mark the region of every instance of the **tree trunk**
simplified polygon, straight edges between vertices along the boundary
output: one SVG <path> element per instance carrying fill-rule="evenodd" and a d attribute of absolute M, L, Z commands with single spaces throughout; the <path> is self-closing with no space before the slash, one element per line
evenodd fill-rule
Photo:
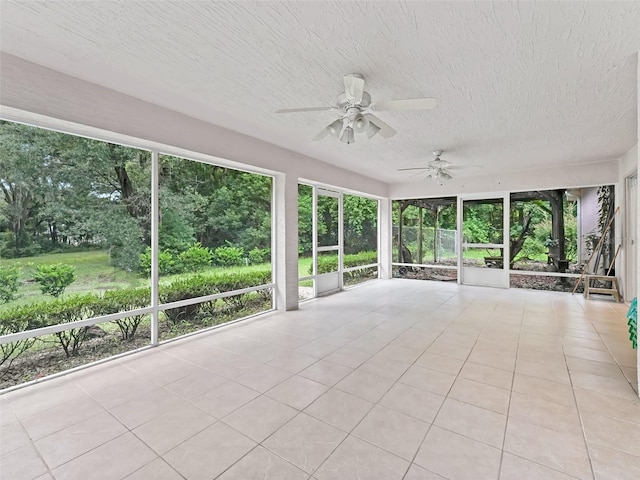
<path fill-rule="evenodd" d="M 48 228 L 49 226 L 50 240 L 52 244 L 57 244 L 58 242 L 58 233 L 57 228 L 55 223 L 49 223 Z"/>
<path fill-rule="evenodd" d="M 6 214 L 9 221 L 14 238 L 14 247 L 16 254 L 27 245 L 27 239 L 26 228 L 29 217 L 32 201 L 32 197 L 29 190 L 14 183 L 0 183 L 0 189 L 2 190 L 5 202 L 7 205 Z"/>

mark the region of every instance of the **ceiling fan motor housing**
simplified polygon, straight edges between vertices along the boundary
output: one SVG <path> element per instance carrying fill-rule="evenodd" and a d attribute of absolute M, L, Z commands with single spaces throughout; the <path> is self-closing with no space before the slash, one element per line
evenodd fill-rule
<path fill-rule="evenodd" d="M 342 93 L 338 96 L 337 101 L 337 107 L 346 113 L 349 108 L 357 107 L 361 109 L 368 108 L 371 104 L 371 95 L 367 92 L 363 92 L 362 99 L 359 104 L 355 105 L 347 99 L 346 93 Z"/>

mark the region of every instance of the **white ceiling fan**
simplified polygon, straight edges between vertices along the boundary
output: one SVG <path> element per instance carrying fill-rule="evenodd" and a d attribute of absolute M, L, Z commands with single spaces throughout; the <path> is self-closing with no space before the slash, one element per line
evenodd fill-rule
<path fill-rule="evenodd" d="M 341 141 L 348 144 L 355 143 L 355 133 L 365 133 L 369 139 L 379 132 L 382 137 L 387 138 L 394 136 L 397 132 L 393 128 L 373 114 L 373 112 L 386 111 L 429 110 L 438 106 L 435 98 L 424 98 L 382 101 L 376 103 L 372 103 L 370 94 L 364 90 L 365 82 L 361 74 L 349 74 L 344 77 L 345 92 L 339 95 L 335 106 L 321 107 L 310 107 L 294 108 L 277 110 L 276 113 L 288 113 L 318 111 L 335 111 L 339 112 L 340 117 L 322 130 L 313 140 L 320 140 L 330 134 Z"/>
<path fill-rule="evenodd" d="M 433 154 L 435 158 L 429 162 L 426 166 L 421 167 L 403 168 L 397 170 L 400 171 L 426 171 L 426 178 L 431 178 L 435 180 L 448 180 L 453 178 L 452 170 L 458 170 L 468 168 L 480 168 L 473 166 L 467 166 L 453 165 L 449 162 L 440 158 L 443 153 L 443 150 L 433 150 Z"/>

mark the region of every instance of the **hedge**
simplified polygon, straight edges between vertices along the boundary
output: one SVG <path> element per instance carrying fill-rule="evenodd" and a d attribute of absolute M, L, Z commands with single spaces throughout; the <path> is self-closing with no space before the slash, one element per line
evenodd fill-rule
<path fill-rule="evenodd" d="M 0 335 L 4 335 L 116 313 L 123 312 L 150 306 L 150 288 L 133 288 L 107 291 L 103 294 L 76 295 L 52 301 L 35 303 L 10 309 L 0 312 Z M 159 288 L 160 302 L 167 303 L 271 283 L 271 271 L 266 269 L 258 271 L 236 272 L 223 272 L 206 275 L 199 275 L 175 281 L 170 284 L 161 284 Z M 74 356 L 87 337 L 88 327 L 80 327 L 53 334 L 67 356 Z M 8 360 L 9 364 L 33 345 L 35 338 L 0 345 L 0 366 Z M 133 339 L 140 324 L 147 315 L 136 315 L 113 321 L 118 325 L 123 340 Z M 189 318 L 208 305 L 195 305 L 164 310 L 169 322 L 176 323 Z M 249 294 L 242 294 L 222 299 L 224 304 L 233 309 L 243 308 Z"/>
<path fill-rule="evenodd" d="M 344 268 L 348 268 L 362 265 L 375 264 L 378 262 L 377 252 L 373 251 L 367 251 L 354 254 L 344 255 L 343 260 Z M 337 271 L 338 265 L 338 256 L 318 256 L 318 274 L 322 274 Z M 313 263 L 309 268 L 309 274 L 313 274 Z"/>

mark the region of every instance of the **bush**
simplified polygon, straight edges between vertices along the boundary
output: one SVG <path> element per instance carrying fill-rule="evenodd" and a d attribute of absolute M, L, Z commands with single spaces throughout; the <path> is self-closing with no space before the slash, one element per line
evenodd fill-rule
<path fill-rule="evenodd" d="M 268 283 L 271 283 L 271 273 L 269 268 L 264 270 L 240 272 L 218 272 L 207 275 L 202 274 L 179 280 L 167 285 L 161 285 L 159 294 L 162 303 L 168 303 L 236 290 Z M 174 325 L 180 322 L 190 321 L 205 308 L 211 315 L 215 309 L 208 301 L 204 304 L 196 304 L 168 309 L 164 311 L 167 318 Z M 248 294 L 240 294 L 222 298 L 223 303 L 232 310 L 238 310 L 244 308 L 248 300 Z"/>
<path fill-rule="evenodd" d="M 99 308 L 97 315 L 105 315 L 128 311 L 146 307 L 150 305 L 150 288 L 137 288 L 135 289 L 128 289 L 112 290 L 105 292 L 100 302 L 98 302 Z M 135 337 L 138 327 L 147 316 L 145 313 L 141 315 L 134 315 L 113 321 L 119 328 L 123 340 L 131 340 Z"/>
<path fill-rule="evenodd" d="M 271 253 L 269 248 L 261 249 L 256 247 L 249 251 L 248 255 L 249 263 L 255 265 L 264 263 L 271 260 Z"/>
<path fill-rule="evenodd" d="M 69 323 L 86 319 L 99 315 L 101 298 L 92 294 L 74 296 L 63 300 L 58 299 L 53 302 L 41 304 L 44 308 L 48 320 L 46 324 L 51 325 L 63 323 Z M 67 357 L 75 356 L 83 342 L 86 340 L 89 326 L 83 326 L 59 332 L 54 334 L 59 344 L 63 349 Z"/>
<path fill-rule="evenodd" d="M 162 251 L 158 254 L 159 276 L 181 272 L 176 272 L 176 265 L 173 254 L 169 251 Z M 149 277 L 151 273 L 151 250 L 148 246 L 145 251 L 139 256 L 139 272 L 144 276 Z"/>
<path fill-rule="evenodd" d="M 195 243 L 186 250 L 178 255 L 177 264 L 177 273 L 190 272 L 199 272 L 211 266 L 213 258 L 213 254 L 209 248 L 204 247 L 199 243 Z"/>
<path fill-rule="evenodd" d="M 167 285 L 160 285 L 159 294 L 161 303 L 170 303 L 213 294 L 217 292 L 213 283 L 206 277 L 198 275 L 191 277 L 175 281 Z M 191 305 L 166 309 L 164 311 L 166 317 L 174 325 L 180 322 L 188 320 L 199 312 L 200 304 L 193 304 Z"/>
<path fill-rule="evenodd" d="M 0 335 L 7 335 L 37 328 L 43 326 L 42 316 L 38 309 L 31 305 L 16 307 L 10 310 L 0 313 Z M 9 367 L 15 359 L 31 348 L 36 341 L 35 337 L 27 339 L 19 340 L 0 345 L 0 366 L 6 363 Z"/>
<path fill-rule="evenodd" d="M 377 252 L 373 251 L 366 252 L 361 252 L 356 254 L 344 255 L 343 260 L 344 268 L 346 268 L 377 263 Z M 338 265 L 338 257 L 337 256 L 322 256 L 318 257 L 318 274 L 322 274 L 337 271 Z M 313 264 L 311 264 L 309 268 L 309 274 L 313 274 Z"/>
<path fill-rule="evenodd" d="M 222 246 L 214 249 L 214 260 L 217 265 L 224 266 L 233 266 L 242 265 L 244 257 L 244 249 L 240 247 L 226 246 Z"/>
<path fill-rule="evenodd" d="M 79 295 L 17 307 L 0 312 L 0 336 L 52 325 L 68 323 L 120 312 L 124 312 L 145 307 L 150 304 L 150 291 L 147 287 L 106 291 L 102 296 L 93 294 Z M 179 280 L 166 285 L 160 285 L 159 295 L 163 303 L 173 302 L 270 283 L 271 279 L 270 268 L 264 270 L 240 272 L 225 272 L 206 275 L 202 274 Z M 199 321 L 198 314 L 205 308 L 209 308 L 208 314 L 213 315 L 215 302 L 166 309 L 164 312 L 170 323 L 181 328 L 185 322 Z M 53 334 L 67 357 L 75 356 L 86 339 L 89 326 L 74 328 Z M 36 339 L 29 339 L 0 345 L 0 366 L 9 360 L 9 364 L 33 345 Z M 133 339 L 141 322 L 145 319 L 146 315 L 134 315 L 114 321 L 118 326 L 123 340 Z M 215 301 L 225 305 L 228 311 L 235 311 L 245 307 L 252 294 L 241 294 Z M 268 289 L 252 295 L 259 298 L 263 296 L 268 297 Z"/>
<path fill-rule="evenodd" d="M 20 271 L 17 267 L 10 266 L 8 267 L 0 267 L 0 303 L 7 303 L 13 300 L 17 297 L 17 292 L 19 285 L 18 279 Z"/>
<path fill-rule="evenodd" d="M 61 295 L 68 286 L 76 280 L 75 267 L 64 264 L 56 264 L 52 265 L 39 265 L 35 267 L 34 280 L 40 284 L 40 288 L 43 294 L 49 294 L 57 298 Z"/>

